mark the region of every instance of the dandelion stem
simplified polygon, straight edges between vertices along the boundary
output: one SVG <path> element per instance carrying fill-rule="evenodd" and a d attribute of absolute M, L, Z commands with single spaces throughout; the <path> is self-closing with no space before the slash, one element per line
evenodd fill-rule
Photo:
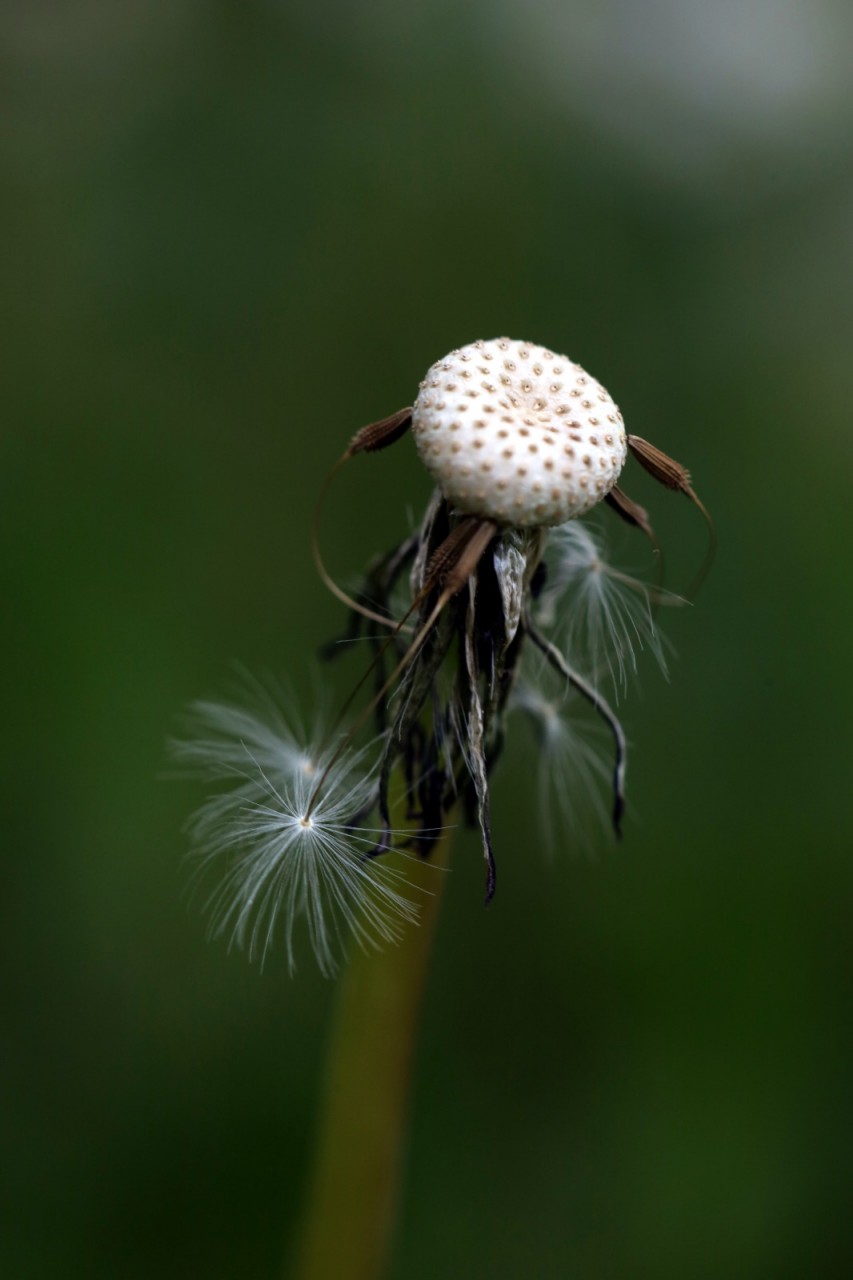
<path fill-rule="evenodd" d="M 384 1274 L 391 1243 L 401 1174 L 414 1049 L 422 997 L 448 857 L 451 828 L 446 829 L 427 862 L 407 860 L 407 878 L 424 889 L 420 926 L 408 928 L 399 945 L 379 951 L 354 951 L 339 990 L 311 1184 L 293 1280 L 377 1280 Z"/>

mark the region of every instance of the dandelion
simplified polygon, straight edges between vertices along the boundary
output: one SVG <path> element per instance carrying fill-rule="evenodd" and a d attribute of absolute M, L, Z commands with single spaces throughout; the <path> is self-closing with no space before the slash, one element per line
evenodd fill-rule
<path fill-rule="evenodd" d="M 597 687 L 602 666 L 622 688 L 638 648 L 647 648 L 663 663 L 663 647 L 652 618 L 653 594 L 638 581 L 607 564 L 599 539 L 578 520 L 602 501 L 655 542 L 647 513 L 617 484 L 629 453 L 659 482 L 688 496 L 704 512 L 683 466 L 625 429 L 621 413 L 605 388 L 575 363 L 544 348 L 504 338 L 472 343 L 437 362 L 426 374 L 414 405 L 359 431 L 341 461 L 388 447 L 411 429 L 420 457 L 437 483 L 420 529 L 374 564 L 357 598 L 347 597 L 330 578 L 317 551 L 320 574 L 351 609 L 351 635 L 366 621 L 386 625 L 390 638 L 377 647 L 377 665 L 394 658 L 395 669 L 376 702 L 377 723 L 386 732 L 377 800 L 381 822 L 389 825 L 388 786 L 394 768 L 402 762 L 410 799 L 409 818 L 437 831 L 457 804 L 480 831 L 486 867 L 486 903 L 494 897 L 497 875 L 489 812 L 489 781 L 503 744 L 506 715 L 524 649 L 536 648 L 564 686 L 587 700 L 608 728 L 614 744 L 612 815 L 617 833 L 624 806 L 625 736 L 615 714 Z M 408 568 L 412 604 L 401 619 L 390 608 L 399 579 Z M 428 856 L 429 838 L 420 839 L 420 851 Z M 385 698 L 398 678 L 395 696 Z"/>
<path fill-rule="evenodd" d="M 536 651 L 563 689 L 587 701 L 612 738 L 611 819 L 618 834 L 624 806 L 625 733 L 598 685 L 604 670 L 622 692 L 641 648 L 665 662 L 651 607 L 662 596 L 607 563 L 601 539 L 579 519 L 602 502 L 654 541 L 647 514 L 618 484 L 629 453 L 660 482 L 698 502 L 686 469 L 625 428 L 621 413 L 605 388 L 574 362 L 537 345 L 504 339 L 476 342 L 453 352 L 429 368 L 413 405 L 359 431 L 333 472 L 356 455 L 381 451 L 411 431 L 421 459 L 437 483 L 420 527 L 373 561 L 357 593 L 349 596 L 328 573 L 320 555 L 315 521 L 315 555 L 323 579 L 350 610 L 346 639 L 368 644 L 372 663 L 339 717 L 341 723 L 369 679 L 375 694 L 331 740 L 301 738 L 263 684 L 255 683 L 249 703 L 197 703 L 188 735 L 175 747 L 176 759 L 219 787 L 194 818 L 191 831 L 201 867 L 222 877 L 207 902 L 215 930 L 263 958 L 281 927 L 291 967 L 297 921 L 303 921 L 321 968 L 330 971 L 338 935 L 350 931 L 363 946 L 393 940 L 417 912 L 385 856 L 395 849 L 426 860 L 457 811 L 479 830 L 485 864 L 485 901 L 496 894 L 497 869 L 490 815 L 490 785 L 513 705 L 537 720 L 552 774 L 545 792 L 564 794 L 556 773 L 572 767 L 584 790 L 595 791 L 601 771 L 558 715 L 550 721 L 543 711 L 551 704 L 528 675 L 518 682 L 522 654 Z M 392 795 L 402 791 L 402 813 L 392 822 Z M 375 735 L 372 744 L 357 746 L 370 721 Z"/>
<path fill-rule="evenodd" d="M 218 877 L 207 902 L 214 930 L 263 959 L 280 932 L 292 968 L 298 929 L 305 931 L 323 972 L 332 970 L 342 932 L 360 942 L 344 977 L 315 1174 L 296 1274 L 304 1280 L 332 1274 L 378 1275 L 387 1246 L 403 1131 L 407 1070 L 439 893 L 426 895 L 419 913 L 405 883 L 424 889 L 423 867 L 446 864 L 448 833 L 459 815 L 479 831 L 485 866 L 485 902 L 496 895 L 497 867 L 489 795 L 512 713 L 528 719 L 538 736 L 541 808 L 558 801 L 558 837 L 564 842 L 577 791 L 600 806 L 602 780 L 609 782 L 611 823 L 618 835 L 625 803 L 626 737 L 599 684 L 606 671 L 621 692 L 641 648 L 663 658 L 652 609 L 664 597 L 608 564 L 600 537 L 578 521 L 602 503 L 657 545 L 648 515 L 620 486 L 629 454 L 662 485 L 687 496 L 705 514 L 684 467 L 625 428 L 621 413 L 605 388 L 573 361 L 537 345 L 501 338 L 456 349 L 428 370 L 413 404 L 358 431 L 325 483 L 314 519 L 314 552 L 321 578 L 349 610 L 344 639 L 368 646 L 371 663 L 327 734 L 304 735 L 257 684 L 246 704 L 198 702 L 175 757 L 214 788 L 190 825 L 200 873 Z M 409 433 L 436 486 L 419 527 L 372 561 L 357 591 L 350 595 L 328 574 L 318 546 L 321 505 L 335 472 L 352 458 L 386 449 Z M 584 702 L 610 739 L 608 761 L 578 737 L 569 714 L 570 702 Z M 400 940 L 388 960 L 374 946 Z M 330 659 L 345 647 L 336 641 L 324 651 Z"/>

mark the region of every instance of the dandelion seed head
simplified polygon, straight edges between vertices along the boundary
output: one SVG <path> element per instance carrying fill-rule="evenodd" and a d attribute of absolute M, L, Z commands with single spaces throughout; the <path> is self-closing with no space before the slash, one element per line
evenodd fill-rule
<path fill-rule="evenodd" d="M 445 496 L 458 510 L 521 528 L 558 525 L 579 515 L 603 499 L 615 484 L 626 458 L 627 440 L 621 413 L 604 387 L 570 359 L 533 344 L 503 338 L 469 344 L 438 361 L 426 374 L 412 412 L 412 428 L 421 458 Z"/>

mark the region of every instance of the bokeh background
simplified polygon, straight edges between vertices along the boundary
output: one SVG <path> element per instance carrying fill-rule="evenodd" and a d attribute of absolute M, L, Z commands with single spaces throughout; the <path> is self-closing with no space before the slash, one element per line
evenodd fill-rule
<path fill-rule="evenodd" d="M 623 710 L 633 745 L 627 838 L 586 858 L 567 848 L 549 862 L 539 848 L 532 749 L 519 740 L 494 786 L 500 896 L 485 914 L 477 838 L 460 839 L 440 929 L 420 1048 L 408 1165 L 392 1277 L 837 1277 L 853 1264 L 849 1203 L 851 1110 L 850 521 L 853 300 L 853 11 L 841 0 L 395 0 L 208 0 L 7 0 L 0 13 L 3 427 L 0 436 L 3 835 L 0 1263 L 6 1276 L 275 1277 L 298 1218 L 334 989 L 306 963 L 293 981 L 279 955 L 263 971 L 205 937 L 205 920 L 187 905 L 184 820 L 199 795 L 164 778 L 164 742 L 187 701 L 226 686 L 235 660 L 310 691 L 312 656 L 341 620 L 310 566 L 308 520 L 321 477 L 356 428 L 409 402 L 426 367 L 454 345 L 507 332 L 568 352 L 606 382 L 633 429 L 688 463 L 719 528 L 720 558 L 694 607 L 666 615 L 676 657 L 669 684 L 649 664 Z M 429 487 L 407 442 L 341 477 L 324 525 L 328 561 L 344 580 L 410 525 Z M 705 546 L 695 511 L 634 480 L 669 548 L 673 585 L 687 581 Z M 359 668 L 351 657 L 328 677 L 336 689 Z"/>

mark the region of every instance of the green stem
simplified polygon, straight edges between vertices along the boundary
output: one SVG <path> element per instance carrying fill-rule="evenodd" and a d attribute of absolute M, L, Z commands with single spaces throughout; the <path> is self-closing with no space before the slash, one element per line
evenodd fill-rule
<path fill-rule="evenodd" d="M 422 890 L 420 925 L 408 927 L 400 944 L 380 951 L 355 951 L 341 981 L 329 1056 L 329 1063 L 314 1164 L 300 1249 L 292 1280 L 379 1280 L 385 1270 L 393 1229 L 405 1137 L 409 1089 L 420 1006 L 449 853 L 449 828 L 426 863 L 406 860 L 406 878 Z"/>

